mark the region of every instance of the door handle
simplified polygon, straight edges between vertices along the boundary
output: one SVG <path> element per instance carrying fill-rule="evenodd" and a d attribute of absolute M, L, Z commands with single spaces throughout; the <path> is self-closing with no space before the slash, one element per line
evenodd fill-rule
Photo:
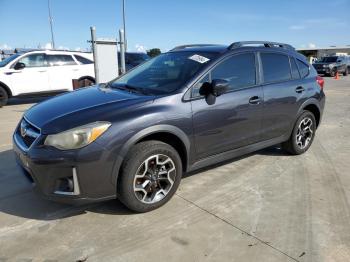
<path fill-rule="evenodd" d="M 48 72 L 45 70 L 41 70 L 37 72 L 42 72 L 40 73 L 44 72 Z"/>
<path fill-rule="evenodd" d="M 296 93 L 301 93 L 306 90 L 301 86 L 300 86 L 295 89 Z"/>
<path fill-rule="evenodd" d="M 254 96 L 250 98 L 249 101 L 250 104 L 259 104 L 261 100 L 259 96 Z"/>

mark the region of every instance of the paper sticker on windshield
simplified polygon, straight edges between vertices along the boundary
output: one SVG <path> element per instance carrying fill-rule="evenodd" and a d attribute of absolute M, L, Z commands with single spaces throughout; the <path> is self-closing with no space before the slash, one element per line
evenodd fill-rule
<path fill-rule="evenodd" d="M 192 55 L 192 56 L 188 58 L 199 63 L 203 63 L 202 64 L 207 62 L 211 59 L 209 59 L 203 56 L 195 54 L 196 55 Z"/>

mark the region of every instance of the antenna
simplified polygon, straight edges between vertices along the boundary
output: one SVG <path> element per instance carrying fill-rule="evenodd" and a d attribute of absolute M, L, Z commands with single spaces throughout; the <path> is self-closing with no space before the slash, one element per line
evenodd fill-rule
<path fill-rule="evenodd" d="M 54 34 L 53 31 L 53 20 L 51 14 L 50 4 L 50 0 L 48 0 L 48 5 L 49 19 L 51 34 L 51 45 L 54 50 L 55 48 Z"/>

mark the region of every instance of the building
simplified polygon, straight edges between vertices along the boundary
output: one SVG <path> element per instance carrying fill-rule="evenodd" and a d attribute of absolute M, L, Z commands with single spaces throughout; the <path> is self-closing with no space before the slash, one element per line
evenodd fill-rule
<path fill-rule="evenodd" d="M 301 48 L 296 50 L 310 59 L 309 60 L 311 63 L 314 59 L 324 57 L 322 56 L 337 55 L 350 55 L 350 45 L 345 45 L 347 46 L 333 46 L 322 48 Z"/>

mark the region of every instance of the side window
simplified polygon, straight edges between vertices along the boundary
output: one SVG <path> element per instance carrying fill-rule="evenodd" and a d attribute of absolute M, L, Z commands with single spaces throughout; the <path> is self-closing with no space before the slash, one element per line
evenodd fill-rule
<path fill-rule="evenodd" d="M 303 62 L 298 59 L 297 58 L 297 63 L 301 77 L 301 78 L 305 78 L 309 73 L 309 66 L 307 65 Z"/>
<path fill-rule="evenodd" d="M 191 93 L 192 98 L 198 97 L 202 96 L 199 93 L 199 91 L 202 85 L 206 82 L 210 82 L 209 74 L 206 75 L 192 87 L 192 95 Z"/>
<path fill-rule="evenodd" d="M 291 79 L 291 73 L 289 60 L 288 56 L 282 54 L 272 53 L 260 53 L 263 70 L 264 82 L 266 83 L 277 82 L 286 81 Z"/>
<path fill-rule="evenodd" d="M 91 64 L 94 62 L 84 57 L 78 55 L 74 55 L 76 59 L 77 59 L 79 63 L 84 64 Z"/>
<path fill-rule="evenodd" d="M 24 63 L 26 67 L 26 68 L 37 67 L 43 67 L 47 66 L 47 61 L 45 57 L 45 54 L 30 54 L 32 55 L 28 55 L 20 59 L 18 62 Z"/>
<path fill-rule="evenodd" d="M 235 55 L 227 59 L 222 62 L 212 70 L 211 75 L 211 79 L 223 79 L 229 82 L 229 91 L 236 90 L 252 86 L 256 84 L 256 77 L 255 54 L 253 53 L 246 53 L 242 54 Z"/>
<path fill-rule="evenodd" d="M 292 57 L 290 57 L 291 68 L 292 78 L 295 79 L 300 79 L 300 75 L 298 69 L 294 58 Z"/>
<path fill-rule="evenodd" d="M 50 66 L 61 66 L 72 65 L 76 65 L 76 63 L 71 55 L 48 55 L 48 61 Z"/>

